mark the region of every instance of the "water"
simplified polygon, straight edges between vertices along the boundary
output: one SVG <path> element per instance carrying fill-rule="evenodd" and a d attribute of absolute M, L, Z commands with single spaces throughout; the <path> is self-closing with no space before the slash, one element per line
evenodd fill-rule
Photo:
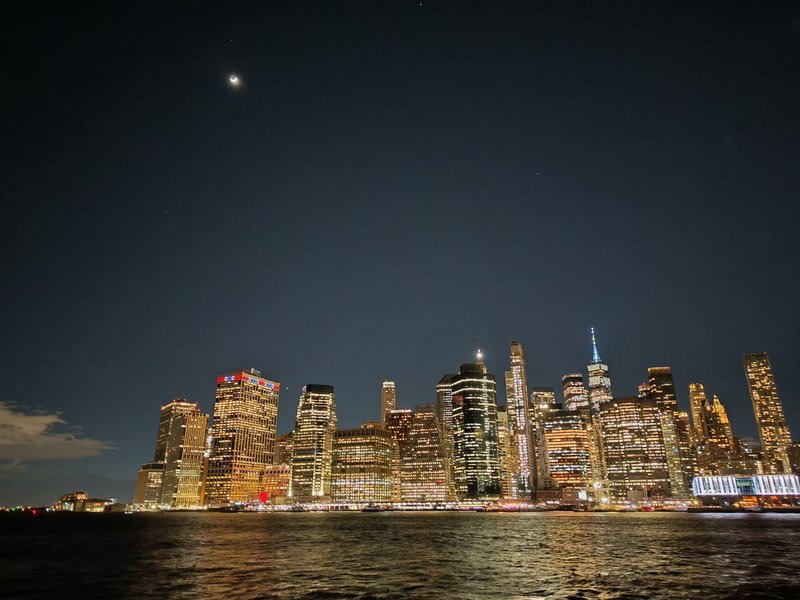
<path fill-rule="evenodd" d="M 442 513 L 319 513 L 264 514 L 178 513 L 171 514 L 7 516 L 0 518 L 0 598 L 234 598 L 238 599 L 315 598 L 399 599 L 404 598 L 473 598 L 634 600 L 639 599 L 755 599 L 800 598 L 800 581 L 796 569 L 800 553 L 800 515 L 748 514 L 614 513 L 532 513 L 510 514 Z"/>

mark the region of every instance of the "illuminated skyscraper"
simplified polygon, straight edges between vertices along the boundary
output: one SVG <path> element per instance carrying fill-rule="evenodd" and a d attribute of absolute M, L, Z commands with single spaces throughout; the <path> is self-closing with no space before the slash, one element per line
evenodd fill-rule
<path fill-rule="evenodd" d="M 394 488 L 393 475 L 394 452 L 391 433 L 379 423 L 368 423 L 358 428 L 341 430 L 336 431 L 333 447 L 331 498 L 332 502 L 379 503 L 391 502 Z"/>
<path fill-rule="evenodd" d="M 506 405 L 497 405 L 497 412 L 498 447 L 500 467 L 500 494 L 502 498 L 510 499 L 519 497 L 517 485 L 518 481 L 515 476 L 515 468 L 518 459 L 516 455 L 513 451 L 516 450 L 516 446 L 512 444 L 509 426 L 509 417 Z M 508 383 L 508 376 L 506 380 Z"/>
<path fill-rule="evenodd" d="M 401 500 L 405 502 L 442 502 L 455 499 L 450 476 L 450 471 L 441 436 L 441 430 L 432 404 L 417 405 L 405 439 L 401 444 L 401 467 L 400 472 Z"/>
<path fill-rule="evenodd" d="M 611 497 L 616 500 L 639 499 L 646 497 L 667 496 L 671 494 L 669 466 L 665 447 L 661 416 L 663 412 L 659 408 L 655 400 L 642 398 L 623 398 L 613 399 L 602 404 L 598 415 L 602 430 L 606 473 Z"/>
<path fill-rule="evenodd" d="M 522 344 L 517 341 L 510 341 L 510 366 L 505 375 L 508 420 L 510 443 L 513 448 L 509 456 L 512 477 L 511 492 L 513 498 L 529 496 L 533 485 L 532 469 L 535 464 L 535 451 L 531 446 L 532 442 L 530 424 L 530 416 L 528 408 L 528 394 L 524 354 Z"/>
<path fill-rule="evenodd" d="M 454 483 L 453 447 L 452 392 L 453 374 L 445 374 L 436 386 L 436 405 L 435 407 L 437 419 L 441 432 L 444 451 L 447 458 L 450 471 L 450 481 Z"/>
<path fill-rule="evenodd" d="M 672 495 L 678 497 L 688 497 L 691 493 L 691 481 L 697 473 L 697 454 L 692 442 L 688 414 L 679 410 L 672 373 L 670 367 L 650 367 L 648 372 L 647 397 L 653 399 L 663 415 L 662 424 L 665 446 L 670 467 Z"/>
<path fill-rule="evenodd" d="M 732 451 L 736 451 L 736 445 L 729 419 L 726 410 L 717 395 L 715 394 L 712 401 L 712 408 L 719 421 L 721 429 L 728 441 L 728 446 Z"/>
<path fill-rule="evenodd" d="M 266 466 L 272 464 L 274 449 L 280 384 L 266 379 L 255 368 L 218 377 L 213 419 L 213 427 L 206 485 L 206 503 L 210 505 L 226 505 L 238 502 L 256 502 L 260 499 L 261 483 Z"/>
<path fill-rule="evenodd" d="M 562 386 L 564 401 L 564 408 L 567 410 L 578 411 L 590 408 L 589 397 L 589 393 L 584 384 L 582 374 L 578 373 L 565 374 L 562 378 Z"/>
<path fill-rule="evenodd" d="M 596 414 L 603 403 L 612 400 L 611 383 L 608 366 L 601 361 L 597 345 L 594 328 L 591 328 L 592 346 L 592 359 L 587 368 L 589 379 L 589 399 L 592 413 Z"/>
<path fill-rule="evenodd" d="M 549 473 L 548 459 L 545 442 L 544 425 L 549 412 L 561 408 L 556 402 L 554 389 L 550 387 L 533 387 L 530 392 L 529 411 L 531 422 L 531 430 L 532 446 L 535 450 L 536 462 L 536 490 L 550 489 L 553 485 Z"/>
<path fill-rule="evenodd" d="M 190 403 L 180 400 L 175 400 L 161 407 L 162 417 L 165 412 L 172 414 L 167 428 L 169 432 L 167 439 L 160 504 L 174 508 L 191 508 L 203 505 L 203 494 L 206 463 L 206 439 L 208 431 L 209 416 L 199 410 L 196 403 Z"/>
<path fill-rule="evenodd" d="M 590 427 L 578 411 L 553 409 L 548 411 L 543 424 L 544 446 L 546 452 L 549 478 L 555 486 L 562 489 L 583 490 L 591 490 L 593 481 L 592 464 L 592 445 Z"/>
<path fill-rule="evenodd" d="M 744 355 L 744 364 L 747 381 L 764 456 L 765 465 L 770 473 L 781 473 L 789 470 L 789 461 L 786 448 L 791 444 L 791 437 L 785 418 L 782 404 L 779 397 L 768 353 L 762 353 L 749 353 Z"/>
<path fill-rule="evenodd" d="M 381 390 L 381 422 L 385 424 L 386 422 L 386 416 L 389 411 L 396 409 L 396 387 L 394 382 L 388 380 L 383 382 Z"/>
<path fill-rule="evenodd" d="M 479 350 L 476 364 L 462 364 L 458 375 L 453 376 L 453 447 L 455 482 L 458 495 L 462 498 L 486 498 L 499 497 L 500 491 L 496 404 L 496 384 L 494 375 L 489 374 Z"/>
<path fill-rule="evenodd" d="M 708 402 L 704 387 L 702 383 L 689 383 L 689 390 L 690 411 L 692 419 L 692 427 L 697 439 L 701 440 L 705 438 L 704 427 L 704 416 L 705 407 Z"/>
<path fill-rule="evenodd" d="M 394 484 L 393 501 L 401 501 L 401 482 L 400 475 L 402 463 L 402 458 L 401 453 L 405 447 L 404 444 L 408 438 L 410 429 L 414 416 L 414 412 L 409 409 L 396 409 L 388 412 L 386 416 L 386 428 L 390 431 L 392 439 L 394 455 L 393 464 L 393 478 Z"/>
<path fill-rule="evenodd" d="M 293 447 L 289 495 L 292 500 L 298 502 L 322 502 L 330 500 L 331 488 L 333 449 L 337 423 L 334 387 L 329 385 L 307 384 L 303 389 L 299 400 L 293 436 Z"/>

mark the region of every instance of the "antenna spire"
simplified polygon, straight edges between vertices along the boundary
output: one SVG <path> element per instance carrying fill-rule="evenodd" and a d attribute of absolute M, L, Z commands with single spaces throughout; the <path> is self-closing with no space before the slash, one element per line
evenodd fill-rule
<path fill-rule="evenodd" d="M 602 362 L 599 353 L 597 346 L 594 327 L 591 327 L 592 349 L 592 364 L 598 364 Z"/>

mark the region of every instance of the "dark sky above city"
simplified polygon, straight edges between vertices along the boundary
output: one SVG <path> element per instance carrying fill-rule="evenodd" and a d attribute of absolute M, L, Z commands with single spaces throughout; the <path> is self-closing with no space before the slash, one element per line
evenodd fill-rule
<path fill-rule="evenodd" d="M 278 430 L 291 430 L 300 389 L 305 382 L 335 385 L 340 426 L 353 426 L 378 417 L 380 386 L 385 376 L 396 381 L 402 407 L 434 401 L 434 384 L 481 348 L 499 381 L 507 365 L 510 338 L 525 345 L 529 386 L 559 386 L 562 373 L 584 370 L 591 356 L 588 329 L 593 325 L 617 395 L 634 395 L 649 366 L 672 366 L 682 407 L 688 409 L 688 382 L 701 381 L 726 404 L 737 436 L 756 436 L 742 364 L 743 352 L 769 351 L 793 436 L 800 437 L 796 376 L 800 368 L 798 237 L 800 170 L 800 9 L 796 3 L 472 3 L 419 0 L 382 2 L 185 3 L 5 4 L 0 21 L 4 86 L 2 146 L 2 353 L 0 367 L 0 503 L 52 501 L 72 488 L 129 501 L 139 465 L 152 459 L 160 404 L 183 396 L 212 411 L 216 375 L 252 366 L 282 384 Z M 231 73 L 242 78 L 238 89 L 227 83 Z"/>

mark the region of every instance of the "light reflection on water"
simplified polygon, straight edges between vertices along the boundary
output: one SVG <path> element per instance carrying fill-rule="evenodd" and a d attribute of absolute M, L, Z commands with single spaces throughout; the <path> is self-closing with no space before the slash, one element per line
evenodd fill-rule
<path fill-rule="evenodd" d="M 800 582 L 795 569 L 800 549 L 800 515 L 746 514 L 600 513 L 356 513 L 232 514 L 177 513 L 128 515 L 70 515 L 0 520 L 0 588 L 2 597 L 266 598 L 480 598 L 629 600 L 651 598 L 723 599 L 744 598 L 800 598 Z"/>

